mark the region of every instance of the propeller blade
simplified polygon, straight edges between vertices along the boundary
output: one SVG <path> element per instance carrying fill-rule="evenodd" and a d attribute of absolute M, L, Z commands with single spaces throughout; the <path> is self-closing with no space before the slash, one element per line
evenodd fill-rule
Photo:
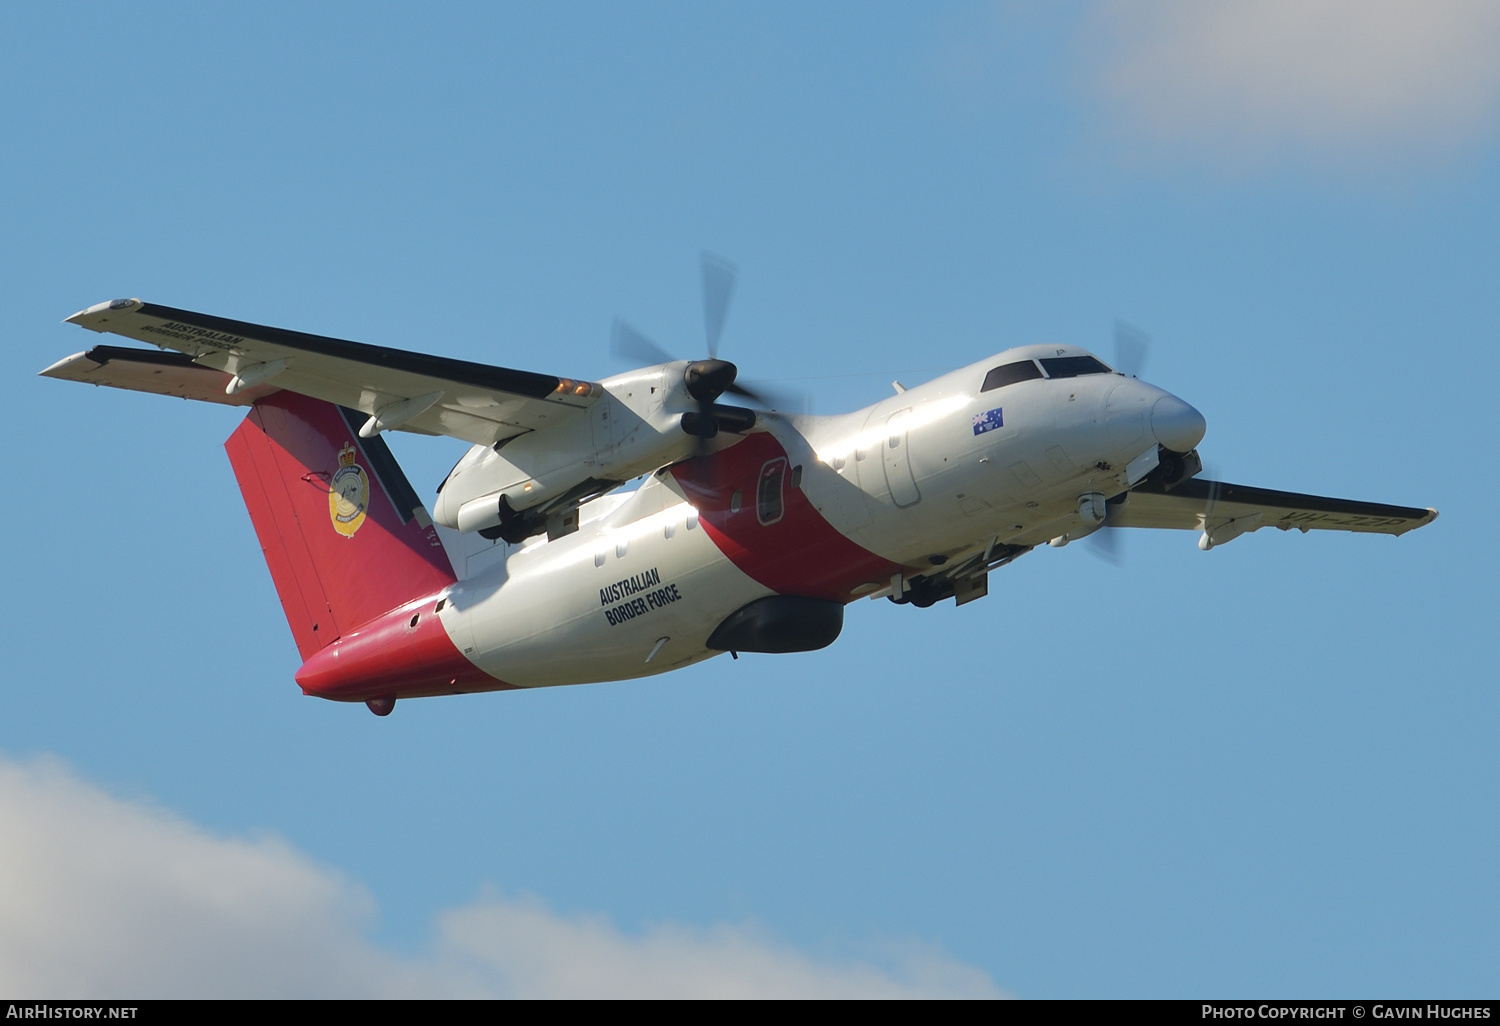
<path fill-rule="evenodd" d="M 1217 514 L 1217 506 L 1222 493 L 1222 484 L 1212 476 L 1206 476 L 1205 480 L 1208 485 L 1208 490 L 1203 511 L 1204 519 L 1210 519 Z"/>
<path fill-rule="evenodd" d="M 638 331 L 622 319 L 616 318 L 613 325 L 611 347 L 612 355 L 639 365 L 648 365 L 672 362 L 675 358 L 642 333 Z"/>
<path fill-rule="evenodd" d="M 1085 537 L 1087 551 L 1113 566 L 1118 567 L 1123 566 L 1124 556 L 1120 532 L 1124 529 L 1112 527 L 1107 522 L 1104 526 Z"/>
<path fill-rule="evenodd" d="M 728 261 L 705 251 L 702 255 L 702 279 L 707 350 L 710 359 L 715 358 L 735 286 L 737 273 L 735 266 Z"/>
<path fill-rule="evenodd" d="M 1113 501 L 1106 504 L 1106 513 L 1104 525 L 1084 538 L 1086 548 L 1092 555 L 1117 568 L 1124 566 L 1125 556 L 1123 528 L 1116 527 L 1113 522 L 1121 505 Z"/>
<path fill-rule="evenodd" d="M 774 408 L 774 402 L 767 396 L 761 392 L 735 382 L 728 386 L 725 391 L 730 394 L 738 396 L 768 408 Z"/>
<path fill-rule="evenodd" d="M 753 388 L 735 381 L 724 392 L 742 398 L 764 409 L 790 413 L 806 414 L 811 412 L 808 396 L 804 394 L 772 389 L 759 385 Z"/>
<path fill-rule="evenodd" d="M 1114 323 L 1115 369 L 1133 377 L 1139 377 L 1144 371 L 1150 346 L 1150 338 L 1144 331 L 1118 318 Z"/>

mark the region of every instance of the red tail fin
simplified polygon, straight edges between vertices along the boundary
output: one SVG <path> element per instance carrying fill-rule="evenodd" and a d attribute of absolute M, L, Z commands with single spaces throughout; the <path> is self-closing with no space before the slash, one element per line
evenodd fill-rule
<path fill-rule="evenodd" d="M 417 497 L 383 440 L 357 437 L 365 415 L 283 390 L 257 402 L 225 445 L 299 651 L 304 660 L 358 626 L 410 600 L 439 591 L 455 579 L 445 551 Z"/>

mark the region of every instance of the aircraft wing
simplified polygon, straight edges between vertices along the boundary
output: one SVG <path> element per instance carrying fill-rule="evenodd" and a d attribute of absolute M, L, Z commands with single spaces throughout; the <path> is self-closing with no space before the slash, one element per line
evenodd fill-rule
<path fill-rule="evenodd" d="M 320 336 L 191 312 L 131 299 L 98 304 L 66 319 L 96 332 L 111 332 L 184 355 L 102 346 L 64 360 L 44 371 L 45 375 L 221 402 L 244 403 L 283 388 L 360 411 L 375 418 L 367 430 L 393 429 L 453 436 L 482 446 L 583 415 L 601 394 L 599 386 L 552 376 Z"/>
<path fill-rule="evenodd" d="M 1124 503 L 1110 508 L 1107 522 L 1110 526 L 1199 530 L 1205 533 L 1199 547 L 1208 548 L 1268 525 L 1283 530 L 1327 529 L 1398 535 L 1432 522 L 1439 514 L 1434 510 L 1301 494 L 1192 478 L 1167 488 L 1157 481 L 1134 489 Z"/>
<path fill-rule="evenodd" d="M 260 385 L 228 395 L 226 388 L 232 378 L 230 374 L 197 364 L 187 354 L 99 344 L 87 351 L 64 358 L 41 372 L 42 376 L 231 405 L 249 406 L 256 400 L 277 390 L 273 385 Z"/>

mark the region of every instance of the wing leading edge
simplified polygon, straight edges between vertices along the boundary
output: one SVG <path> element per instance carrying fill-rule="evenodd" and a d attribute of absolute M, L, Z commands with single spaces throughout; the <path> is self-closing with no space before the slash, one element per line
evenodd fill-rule
<path fill-rule="evenodd" d="M 42 373 L 53 376 L 202 399 L 209 380 L 190 368 L 222 373 L 219 388 L 236 405 L 241 388 L 249 396 L 284 389 L 361 411 L 372 418 L 371 429 L 395 429 L 452 436 L 483 446 L 584 415 L 601 394 L 597 386 L 552 376 L 298 332 L 130 300 L 97 304 L 66 319 L 96 332 L 108 332 L 185 354 L 188 360 L 153 365 L 150 354 L 103 346 L 60 362 Z"/>
<path fill-rule="evenodd" d="M 1436 510 L 1318 496 L 1191 478 L 1168 489 L 1157 481 L 1133 490 L 1125 502 L 1110 509 L 1107 522 L 1109 526 L 1201 530 L 1200 548 L 1207 549 L 1268 525 L 1283 530 L 1325 529 L 1398 535 L 1429 524 L 1439 516 Z"/>

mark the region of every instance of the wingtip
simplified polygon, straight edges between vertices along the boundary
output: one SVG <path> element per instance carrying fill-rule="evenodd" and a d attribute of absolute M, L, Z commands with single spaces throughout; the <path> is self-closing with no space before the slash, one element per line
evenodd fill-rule
<path fill-rule="evenodd" d="M 136 298 L 118 299 L 99 303 L 77 312 L 64 319 L 64 323 L 72 323 L 88 326 L 84 324 L 85 320 L 103 313 L 132 311 L 142 306 L 142 301 Z"/>
<path fill-rule="evenodd" d="M 89 358 L 87 352 L 80 352 L 61 359 L 39 372 L 37 376 L 44 376 L 58 378 L 67 378 L 71 376 L 66 372 L 80 370 L 96 370 L 101 364 Z"/>

